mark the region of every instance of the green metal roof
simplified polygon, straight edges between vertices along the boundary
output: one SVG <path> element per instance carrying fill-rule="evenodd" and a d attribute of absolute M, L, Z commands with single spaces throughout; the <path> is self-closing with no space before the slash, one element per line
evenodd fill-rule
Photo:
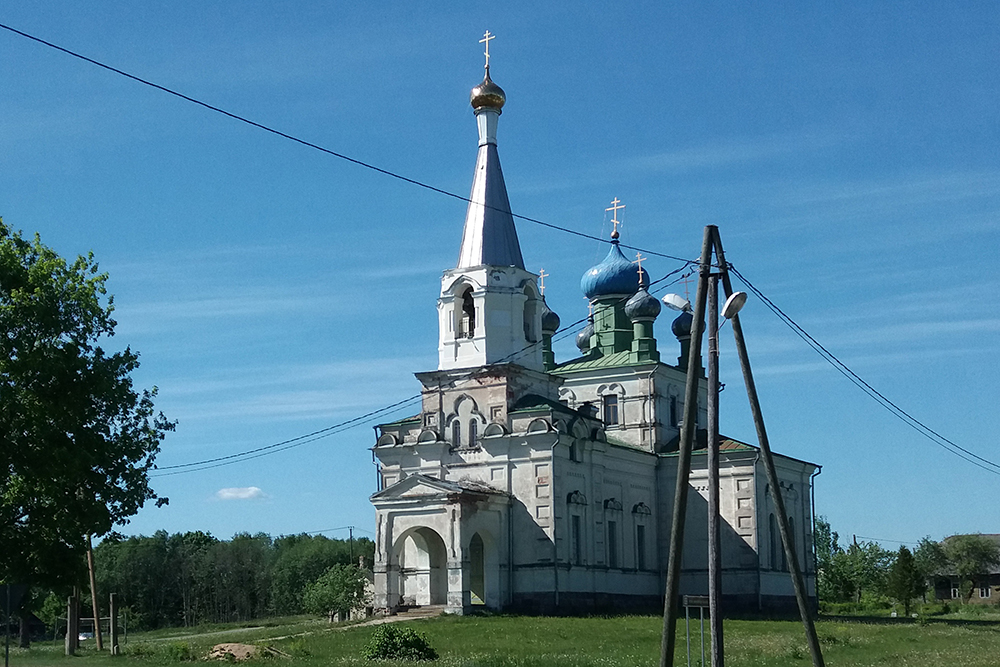
<path fill-rule="evenodd" d="M 638 362 L 630 361 L 631 351 L 623 351 L 608 355 L 598 356 L 587 355 L 562 363 L 550 372 L 557 375 L 604 368 L 610 368 L 628 366 L 645 366 L 654 365 L 661 362 L 644 361 Z"/>

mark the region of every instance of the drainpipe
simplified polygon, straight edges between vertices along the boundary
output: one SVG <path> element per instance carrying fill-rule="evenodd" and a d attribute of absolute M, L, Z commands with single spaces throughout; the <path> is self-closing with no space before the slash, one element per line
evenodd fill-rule
<path fill-rule="evenodd" d="M 550 496 L 553 502 L 551 516 L 553 555 L 554 595 L 554 603 L 557 612 L 559 605 L 558 561 L 555 501 L 557 501 L 554 488 L 555 472 L 554 468 L 555 462 L 554 451 L 560 440 L 558 433 L 556 438 L 550 448 L 550 480 L 551 491 Z"/>
<path fill-rule="evenodd" d="M 513 528 L 514 504 L 513 494 L 511 493 L 508 499 L 508 516 L 507 521 L 508 527 L 508 604 L 513 606 L 514 586 L 514 549 L 513 544 L 514 532 Z M 510 486 L 510 469 L 508 465 L 508 486 Z"/>
<path fill-rule="evenodd" d="M 810 496 L 812 532 L 812 553 L 814 580 L 814 587 L 817 605 L 819 601 L 818 590 L 818 562 L 815 541 L 816 516 L 815 511 L 815 491 L 814 480 L 822 472 L 822 466 L 817 466 L 816 470 L 810 477 Z"/>
<path fill-rule="evenodd" d="M 755 505 L 756 511 L 754 512 L 755 528 L 755 537 L 758 563 L 757 568 L 757 588 L 758 612 L 762 612 L 762 591 L 761 560 L 760 551 L 761 549 L 759 523 L 758 519 L 760 514 L 760 504 L 755 498 Z M 756 497 L 758 491 L 756 482 L 757 478 L 757 467 L 760 457 L 760 449 L 757 449 L 753 462 L 754 482 L 754 492 Z M 764 494 L 764 507 L 766 513 L 766 494 Z"/>

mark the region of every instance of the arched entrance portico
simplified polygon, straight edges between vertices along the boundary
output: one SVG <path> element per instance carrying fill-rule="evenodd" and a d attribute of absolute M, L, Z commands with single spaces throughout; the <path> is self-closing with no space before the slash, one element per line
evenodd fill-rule
<path fill-rule="evenodd" d="M 397 579 L 395 590 L 399 592 L 400 603 L 404 605 L 444 605 L 447 601 L 448 578 L 447 573 L 447 558 L 445 544 L 440 535 L 429 527 L 416 527 L 406 531 L 397 538 L 393 548 L 392 559 Z"/>
<path fill-rule="evenodd" d="M 467 603 L 474 607 L 481 606 L 497 609 L 501 607 L 498 556 L 495 543 L 488 533 L 478 530 L 469 540 L 467 555 L 467 574 L 466 583 L 469 594 Z"/>

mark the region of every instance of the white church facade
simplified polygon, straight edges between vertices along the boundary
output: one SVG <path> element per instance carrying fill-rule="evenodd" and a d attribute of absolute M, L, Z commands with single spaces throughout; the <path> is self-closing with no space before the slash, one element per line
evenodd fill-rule
<path fill-rule="evenodd" d="M 498 157 L 495 131 L 506 96 L 490 79 L 488 66 L 484 81 L 472 91 L 471 101 L 479 127 L 478 158 L 457 266 L 444 272 L 438 301 L 439 361 L 437 370 L 415 374 L 422 386 L 422 408 L 416 416 L 378 426 L 374 453 L 379 469 L 379 490 L 370 498 L 376 510 L 375 607 L 387 612 L 407 606 L 440 605 L 453 614 L 483 609 L 573 613 L 662 608 L 685 381 L 690 371 L 700 376 L 699 424 L 705 424 L 706 385 L 702 368 L 686 369 L 691 317 L 683 312 L 671 325 L 680 349 L 677 365 L 661 361 L 653 328 L 661 303 L 647 292 L 648 277 L 622 254 L 615 231 L 607 258 L 584 274 L 581 285 L 594 310 L 591 321 L 576 339 L 582 356 L 558 364 L 550 343 L 561 322 L 545 303 L 538 276 L 525 269 Z M 795 604 L 764 472 L 756 447 L 723 437 L 720 458 L 722 530 L 722 591 L 724 608 L 742 611 L 792 609 Z M 812 534 L 812 482 L 819 466 L 777 454 L 775 461 L 799 559 L 811 597 L 816 595 Z M 693 458 L 682 566 L 681 593 L 703 595 L 707 590 L 707 479 L 703 430 Z"/>

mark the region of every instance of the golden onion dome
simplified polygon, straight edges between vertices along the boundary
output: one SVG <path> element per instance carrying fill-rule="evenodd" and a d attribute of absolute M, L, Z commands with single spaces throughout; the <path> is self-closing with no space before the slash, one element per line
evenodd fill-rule
<path fill-rule="evenodd" d="M 495 109 L 499 112 L 505 104 L 506 99 L 504 91 L 490 79 L 489 70 L 487 67 L 484 80 L 478 85 L 472 89 L 470 96 L 470 102 L 473 108 L 477 111 L 482 108 L 490 108 Z"/>

